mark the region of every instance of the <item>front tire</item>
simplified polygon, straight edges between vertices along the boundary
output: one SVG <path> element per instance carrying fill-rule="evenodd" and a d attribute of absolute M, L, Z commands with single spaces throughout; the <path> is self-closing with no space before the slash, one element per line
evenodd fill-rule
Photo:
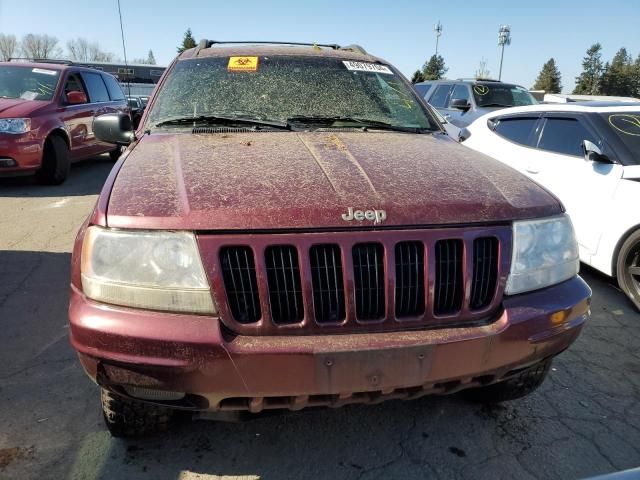
<path fill-rule="evenodd" d="M 39 181 L 44 184 L 53 185 L 58 185 L 63 183 L 69 175 L 71 161 L 69 149 L 64 139 L 56 135 L 48 137 L 45 142 L 43 156 L 42 166 L 37 175 Z"/>
<path fill-rule="evenodd" d="M 640 310 L 640 230 L 637 230 L 628 237 L 623 244 L 618 255 L 616 272 L 619 286 L 634 304 L 636 309 Z"/>
<path fill-rule="evenodd" d="M 107 428 L 113 437 L 139 437 L 163 432 L 168 429 L 174 416 L 174 411 L 169 408 L 146 403 L 127 398 L 113 393 L 103 388 L 101 392 L 101 400 L 104 420 Z"/>
<path fill-rule="evenodd" d="M 532 366 L 501 382 L 483 387 L 474 388 L 461 392 L 470 400 L 482 403 L 498 403 L 517 399 L 528 395 L 537 389 L 543 382 L 547 375 L 551 365 L 552 361 L 549 359 Z"/>

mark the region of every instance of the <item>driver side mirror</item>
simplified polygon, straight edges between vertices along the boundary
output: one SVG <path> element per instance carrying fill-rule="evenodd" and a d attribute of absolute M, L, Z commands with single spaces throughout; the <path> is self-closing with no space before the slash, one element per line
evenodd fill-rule
<path fill-rule="evenodd" d="M 453 108 L 465 111 L 469 110 L 471 106 L 468 100 L 466 99 L 452 99 L 450 103 L 450 108 Z"/>
<path fill-rule="evenodd" d="M 600 148 L 592 142 L 588 140 L 583 140 L 582 145 L 583 152 L 585 161 L 588 161 L 604 163 L 612 163 L 607 156 L 603 154 Z"/>
<path fill-rule="evenodd" d="M 99 140 L 107 143 L 111 143 L 119 145 L 128 145 L 135 140 L 135 136 L 130 115 L 123 113 L 107 114 L 96 117 L 93 123 L 93 130 L 95 137 Z"/>
<path fill-rule="evenodd" d="M 66 95 L 67 99 L 67 103 L 70 105 L 75 105 L 87 103 L 88 101 L 87 97 L 85 93 L 80 91 L 69 91 Z"/>

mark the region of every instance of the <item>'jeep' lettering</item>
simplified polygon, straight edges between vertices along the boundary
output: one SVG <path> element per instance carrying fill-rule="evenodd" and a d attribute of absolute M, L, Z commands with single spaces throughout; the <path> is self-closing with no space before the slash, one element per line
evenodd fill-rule
<path fill-rule="evenodd" d="M 347 213 L 342 214 L 342 219 L 346 221 L 350 221 L 354 220 L 361 221 L 365 220 L 373 221 L 374 224 L 379 224 L 387 218 L 385 210 L 368 210 L 364 211 L 360 210 L 355 210 L 351 207 L 348 207 Z"/>

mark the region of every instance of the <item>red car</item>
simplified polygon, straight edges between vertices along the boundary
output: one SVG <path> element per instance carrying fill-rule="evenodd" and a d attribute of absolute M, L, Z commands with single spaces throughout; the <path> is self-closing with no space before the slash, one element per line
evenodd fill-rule
<path fill-rule="evenodd" d="M 353 46 L 223 46 L 203 41 L 199 47 L 183 52 L 166 71 L 135 133 L 127 115 L 103 115 L 93 125 L 99 139 L 129 146 L 107 179 L 95 209 L 78 233 L 73 252 L 69 315 L 71 341 L 87 374 L 101 387 L 104 418 L 112 435 L 137 435 L 165 429 L 176 409 L 191 412 L 257 411 L 374 402 L 464 391 L 475 398 L 496 402 L 528 395 L 544 380 L 554 357 L 573 344 L 589 314 L 590 289 L 578 275 L 579 259 L 572 226 L 560 202 L 543 188 L 507 166 L 457 144 L 443 132 L 433 113 L 394 66 Z"/>
<path fill-rule="evenodd" d="M 46 63 L 0 62 L 0 176 L 8 176 L 35 173 L 43 183 L 60 184 L 66 179 L 72 162 L 109 152 L 114 160 L 118 158 L 122 148 L 98 140 L 93 133 L 93 121 L 96 116 L 107 113 L 127 112 L 127 105 L 123 91 L 114 77 L 98 70 L 74 66 L 70 64 Z"/>

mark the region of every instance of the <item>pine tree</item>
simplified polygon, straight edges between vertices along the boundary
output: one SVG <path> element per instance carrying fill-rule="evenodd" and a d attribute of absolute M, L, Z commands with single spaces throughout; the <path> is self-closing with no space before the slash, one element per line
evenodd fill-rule
<path fill-rule="evenodd" d="M 177 49 L 178 53 L 181 53 L 188 49 L 193 48 L 197 46 L 197 44 L 193 36 L 190 28 L 188 28 L 184 35 L 184 37 L 182 43 Z"/>
<path fill-rule="evenodd" d="M 562 89 L 561 80 L 561 75 L 554 58 L 550 58 L 543 66 L 539 74 L 533 87 L 534 90 L 543 90 L 547 93 L 560 93 Z"/>
<path fill-rule="evenodd" d="M 635 89 L 635 83 L 634 66 L 632 62 L 632 57 L 628 54 L 626 49 L 623 46 L 616 54 L 610 64 L 606 63 L 602 77 L 601 90 L 604 95 L 622 96 L 633 96 Z"/>
<path fill-rule="evenodd" d="M 576 79 L 576 85 L 573 93 L 577 94 L 596 95 L 600 93 L 600 86 L 603 68 L 601 57 L 601 50 L 602 48 L 600 43 L 595 43 L 587 51 L 582 63 L 583 71 Z"/>
<path fill-rule="evenodd" d="M 634 80 L 633 83 L 633 92 L 632 96 L 640 98 L 640 53 L 634 63 L 632 71 Z"/>
<path fill-rule="evenodd" d="M 413 75 L 411 79 L 411 83 L 414 84 L 425 81 L 424 80 L 424 77 L 422 71 L 420 70 L 416 70 Z"/>
<path fill-rule="evenodd" d="M 147 59 L 147 63 L 151 65 L 156 65 L 156 62 L 155 57 L 152 50 L 149 50 Z"/>
<path fill-rule="evenodd" d="M 443 57 L 439 55 L 434 54 L 424 65 L 422 69 L 424 80 L 437 80 L 442 79 L 448 70 L 445 64 Z"/>

